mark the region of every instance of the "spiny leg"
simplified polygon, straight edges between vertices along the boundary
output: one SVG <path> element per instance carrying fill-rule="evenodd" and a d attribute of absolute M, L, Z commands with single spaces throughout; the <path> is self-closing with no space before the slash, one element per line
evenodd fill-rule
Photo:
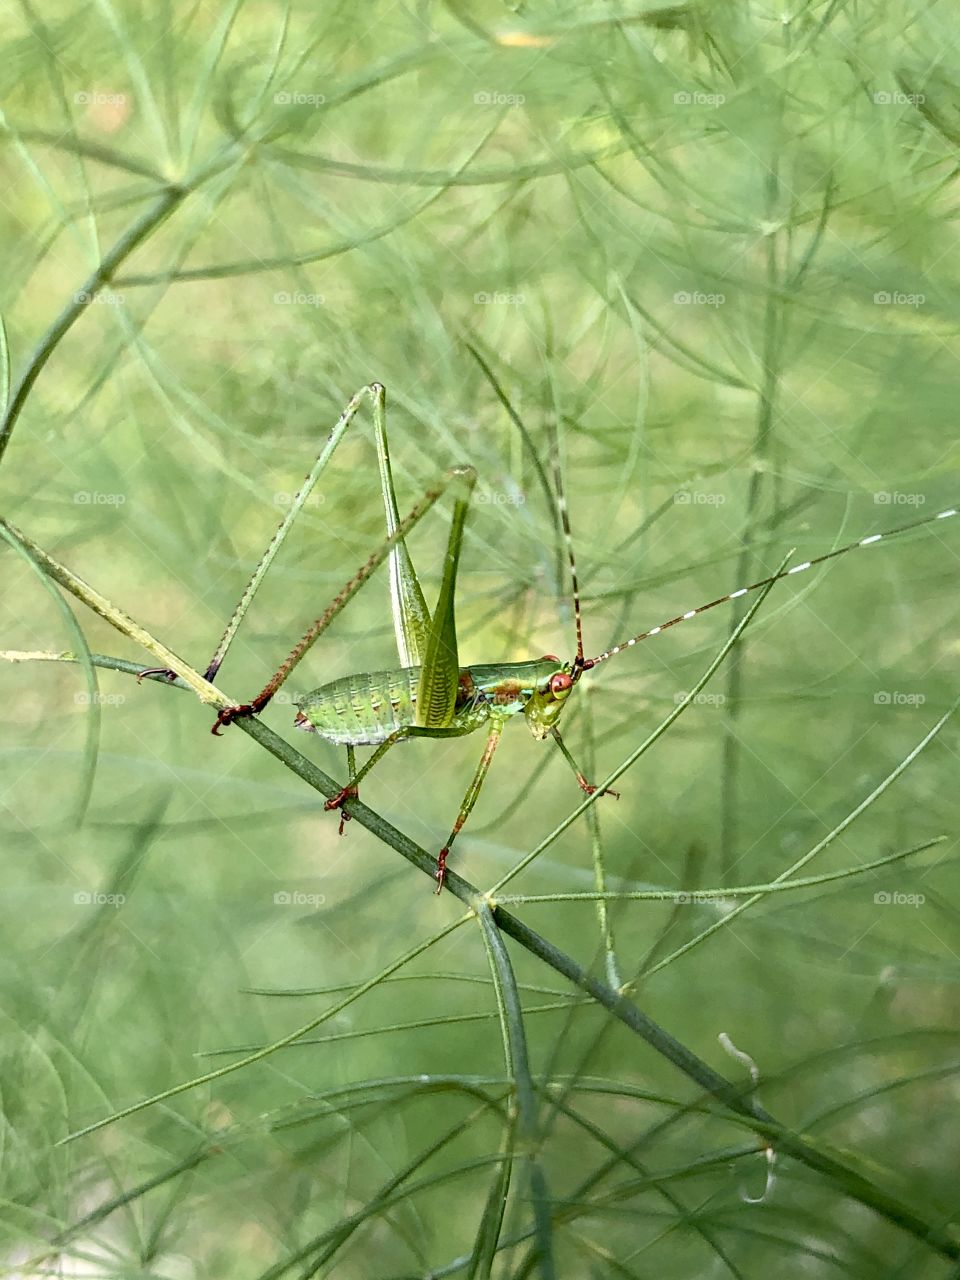
<path fill-rule="evenodd" d="M 219 737 L 219 730 L 239 717 L 257 714 L 263 710 L 321 634 L 400 541 L 425 515 L 448 488 L 461 486 L 469 490 L 475 482 L 475 471 L 469 467 L 455 467 L 448 471 L 436 487 L 429 489 L 361 568 L 344 586 L 324 613 L 314 622 L 261 691 L 251 702 L 221 709 L 211 731 Z"/>
<path fill-rule="evenodd" d="M 594 794 L 598 789 L 596 785 L 589 783 L 577 765 L 562 739 L 556 726 L 552 726 L 550 731 L 565 758 L 574 772 L 579 786 L 588 795 Z M 609 794 L 619 799 L 619 792 L 605 787 L 600 794 Z"/>
<path fill-rule="evenodd" d="M 215 678 L 238 629 L 271 564 L 282 546 L 298 514 L 309 498 L 316 483 L 338 445 L 364 401 L 368 399 L 373 401 L 375 416 L 382 411 L 385 393 L 381 384 L 374 383 L 360 389 L 350 400 L 327 438 L 302 486 L 290 503 L 284 517 L 246 585 L 205 672 L 205 678 L 210 681 Z M 164 668 L 149 668 L 138 674 L 138 682 L 148 675 L 164 676 L 171 680 L 175 679 L 175 673 Z"/>
<path fill-rule="evenodd" d="M 443 887 L 446 871 L 446 864 L 452 844 L 466 821 L 475 804 L 491 763 L 502 733 L 504 722 L 498 719 L 492 719 L 484 751 L 473 778 L 463 800 L 456 820 L 447 841 L 438 856 L 436 873 L 437 885 L 436 894 L 440 893 Z"/>

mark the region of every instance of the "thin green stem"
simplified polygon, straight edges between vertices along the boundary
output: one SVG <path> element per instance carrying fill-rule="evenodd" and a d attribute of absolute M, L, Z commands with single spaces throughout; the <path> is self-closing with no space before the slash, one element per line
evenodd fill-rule
<path fill-rule="evenodd" d="M 341 1012 L 388 976 L 420 956 L 438 942 L 452 933 L 471 917 L 465 913 L 404 953 L 315 1018 L 268 1045 L 262 1047 L 225 1066 L 210 1071 L 174 1086 L 115 1112 L 60 1139 L 57 1145 L 63 1145 L 85 1136 L 158 1103 L 179 1095 L 201 1085 L 210 1083 L 261 1061 L 298 1040 Z"/>
<path fill-rule="evenodd" d="M 31 142 L 57 149 L 74 156 L 90 159 L 110 167 L 117 168 L 132 175 L 148 178 L 158 186 L 163 185 L 165 179 L 162 173 L 141 159 L 89 140 L 79 138 L 76 134 L 21 127 L 4 121 L 0 128 L 0 141 L 8 139 L 20 142 Z"/>
<path fill-rule="evenodd" d="M 112 280 L 120 264 L 128 258 L 140 244 L 152 234 L 189 192 L 186 187 L 170 186 L 164 190 L 134 224 L 122 235 L 76 292 L 41 339 L 13 390 L 0 421 L 0 462 L 3 457 L 20 414 L 37 379 L 58 345 L 101 288 Z"/>
<path fill-rule="evenodd" d="M 783 1154 L 828 1177 L 841 1192 L 869 1207 L 948 1258 L 960 1259 L 960 1240 L 952 1226 L 945 1227 L 925 1220 L 921 1214 L 883 1190 L 851 1165 L 787 1129 L 748 1095 L 720 1076 L 645 1015 L 625 997 L 583 970 L 578 964 L 517 919 L 497 907 L 496 916 L 500 929 L 590 994 L 617 1019 L 673 1063 L 725 1107 L 748 1120 L 751 1128 Z"/>
<path fill-rule="evenodd" d="M 390 1178 L 360 1211 L 350 1216 L 315 1240 L 299 1248 L 296 1253 L 262 1274 L 261 1280 L 280 1275 L 296 1261 L 301 1261 L 317 1248 L 317 1255 L 301 1274 L 303 1280 L 315 1274 L 324 1267 L 362 1225 L 379 1212 L 384 1211 L 396 1200 L 398 1192 L 414 1173 L 469 1130 L 492 1107 L 492 1103 L 485 1101 L 471 1113 L 447 1129 Z"/>
<path fill-rule="evenodd" d="M 360 1029 L 336 1032 L 324 1036 L 300 1038 L 293 1047 L 313 1046 L 360 1039 L 373 1038 L 388 1034 L 421 1030 L 431 1027 L 489 1022 L 498 1016 L 495 1011 L 478 1013 L 439 1015 L 432 1017 L 378 1025 Z M 554 1001 L 525 1008 L 525 1017 L 547 1012 L 555 1012 L 592 1003 L 585 1000 L 567 996 Z M 210 1058 L 240 1053 L 245 1054 L 261 1049 L 264 1045 L 232 1045 L 210 1050 L 197 1050 L 194 1056 Z M 432 981 L 433 975 L 422 975 Z"/>
<path fill-rule="evenodd" d="M 17 554 L 23 558 L 42 583 L 44 590 L 52 596 L 68 631 L 77 643 L 77 662 L 83 667 L 87 689 L 86 740 L 84 754 L 84 766 L 74 819 L 76 826 L 82 825 L 88 811 L 95 780 L 102 718 L 95 665 L 80 625 L 65 598 L 57 590 L 42 564 L 32 550 L 20 544 L 0 522 L 0 537 L 10 545 Z"/>
<path fill-rule="evenodd" d="M 923 738 L 891 772 L 839 823 L 811 849 L 776 878 L 774 883 L 787 880 L 821 853 L 885 792 L 938 734 L 960 705 L 959 697 Z M 763 892 L 752 895 L 735 907 L 720 920 L 709 926 L 676 950 L 644 971 L 643 977 L 649 977 L 697 947 L 721 928 L 725 928 L 735 919 L 763 898 Z"/>
<path fill-rule="evenodd" d="M 751 1129 L 775 1144 L 779 1151 L 828 1176 L 840 1190 L 928 1244 L 946 1257 L 960 1258 L 960 1241 L 951 1230 L 929 1222 L 911 1207 L 891 1196 L 848 1164 L 818 1148 L 784 1126 L 735 1085 L 723 1078 L 623 995 L 588 972 L 571 957 L 491 900 L 497 928 L 589 995 L 732 1114 L 746 1121 Z M 340 789 L 300 753 L 272 732 L 261 720 L 238 720 L 239 727 L 325 796 Z M 353 818 L 432 879 L 435 871 L 435 859 L 361 801 L 353 802 Z M 479 891 L 455 871 L 448 871 L 444 887 L 473 910 Z"/>
<path fill-rule="evenodd" d="M 746 505 L 746 517 L 736 575 L 738 582 L 749 576 L 754 538 L 754 522 L 761 495 L 770 447 L 780 375 L 780 355 L 781 303 L 778 297 L 779 277 L 776 234 L 766 235 L 764 244 L 767 280 L 762 386 L 759 390 L 753 451 L 754 462 L 749 481 Z M 745 650 L 741 646 L 732 656 L 726 675 L 720 784 L 720 850 L 721 878 L 726 879 L 733 871 L 733 851 L 737 836 L 739 776 L 741 759 L 738 731 L 745 657 Z M 767 176 L 767 219 L 773 220 L 779 189 L 777 165 L 775 160 Z M 737 628 L 742 603 L 735 600 L 730 625 L 731 632 Z"/>
<path fill-rule="evenodd" d="M 0 518 L 0 530 L 6 530 L 19 545 L 27 550 L 48 575 L 116 629 L 140 645 L 155 657 L 162 666 L 173 671 L 205 704 L 220 708 L 231 705 L 230 699 L 181 658 L 128 615 L 81 578 L 56 560 L 25 534 L 5 519 Z"/>
<path fill-rule="evenodd" d="M 9 402 L 11 379 L 10 355 L 8 337 L 4 320 L 0 315 L 0 412 L 5 412 Z"/>
<path fill-rule="evenodd" d="M 595 889 L 594 898 L 597 904 L 597 920 L 603 951 L 607 981 L 615 990 L 621 986 L 622 980 L 617 961 L 612 920 L 606 904 L 613 898 L 607 893 L 607 887 L 602 835 L 598 809 L 595 805 L 587 811 L 587 824 L 590 836 Z M 591 685 L 583 689 L 584 760 L 588 778 L 594 775 L 596 764 L 592 703 L 593 693 Z"/>
<path fill-rule="evenodd" d="M 744 886 L 698 888 L 694 890 L 642 890 L 563 892 L 543 894 L 498 895 L 497 902 L 505 905 L 561 902 L 642 901 L 673 902 L 681 905 L 721 903 L 726 899 L 755 895 L 760 896 L 815 887 L 887 867 L 947 841 L 947 835 L 941 835 L 886 856 L 858 865 L 819 875 Z"/>

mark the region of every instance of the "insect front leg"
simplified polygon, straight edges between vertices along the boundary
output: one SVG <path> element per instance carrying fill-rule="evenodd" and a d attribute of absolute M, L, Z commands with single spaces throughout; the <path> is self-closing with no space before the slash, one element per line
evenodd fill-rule
<path fill-rule="evenodd" d="M 563 741 L 556 726 L 552 726 L 550 731 L 566 760 L 575 774 L 579 787 L 588 795 L 592 795 L 598 790 L 597 786 L 588 782 Z M 619 799 L 620 792 L 609 788 L 601 790 L 601 794 L 611 795 Z"/>

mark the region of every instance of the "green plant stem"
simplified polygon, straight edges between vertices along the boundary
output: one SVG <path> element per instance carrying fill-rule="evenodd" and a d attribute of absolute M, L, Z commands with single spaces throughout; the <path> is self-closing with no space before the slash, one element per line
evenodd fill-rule
<path fill-rule="evenodd" d="M 959 698 L 934 725 L 924 737 L 872 791 L 811 849 L 796 861 L 775 879 L 775 883 L 789 878 L 820 854 L 886 791 L 938 734 L 960 705 Z M 738 904 L 720 921 L 715 922 L 677 949 L 644 971 L 643 977 L 647 978 L 699 945 L 720 928 L 728 926 L 734 919 L 762 899 L 763 894 L 755 894 Z"/>
<path fill-rule="evenodd" d="M 517 1150 L 526 1163 L 541 1274 L 544 1280 L 553 1280 L 556 1274 L 553 1255 L 552 1215 L 546 1181 L 538 1156 L 537 1098 L 530 1068 L 522 1007 L 512 966 L 489 902 L 478 900 L 476 910 L 493 976 L 501 1021 L 506 1069 L 513 1076 L 517 1114 Z"/>
<path fill-rule="evenodd" d="M 143 647 L 165 668 L 173 671 L 197 696 L 202 702 L 218 709 L 232 705 L 226 695 L 205 679 L 191 666 L 80 577 L 54 559 L 46 551 L 10 522 L 0 518 L 0 527 L 25 549 L 49 576 L 120 632 Z"/>
<path fill-rule="evenodd" d="M 859 865 L 847 867 L 820 875 L 773 881 L 761 884 L 688 890 L 644 890 L 563 892 L 537 895 L 498 895 L 497 901 L 501 904 L 522 904 L 566 902 L 619 901 L 662 901 L 686 904 L 749 896 L 757 898 L 771 894 L 816 887 L 887 867 L 946 842 L 949 837 L 940 835 L 889 855 Z"/>
<path fill-rule="evenodd" d="M 43 336 L 13 390 L 0 422 L 0 462 L 3 457 L 18 419 L 32 388 L 47 362 L 63 338 L 87 307 L 90 299 L 106 284 L 110 282 L 118 268 L 159 226 L 188 193 L 188 188 L 172 185 L 166 188 L 110 249 Z"/>

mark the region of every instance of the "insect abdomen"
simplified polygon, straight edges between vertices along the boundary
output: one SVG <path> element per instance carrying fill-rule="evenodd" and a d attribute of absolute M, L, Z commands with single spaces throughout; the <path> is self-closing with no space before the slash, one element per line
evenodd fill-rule
<path fill-rule="evenodd" d="M 416 695 L 420 668 L 401 668 L 385 671 L 350 675 L 328 683 L 306 694 L 297 702 L 298 712 L 296 723 L 302 728 L 314 731 L 330 741 L 344 745 L 379 745 L 395 730 L 415 724 Z"/>

